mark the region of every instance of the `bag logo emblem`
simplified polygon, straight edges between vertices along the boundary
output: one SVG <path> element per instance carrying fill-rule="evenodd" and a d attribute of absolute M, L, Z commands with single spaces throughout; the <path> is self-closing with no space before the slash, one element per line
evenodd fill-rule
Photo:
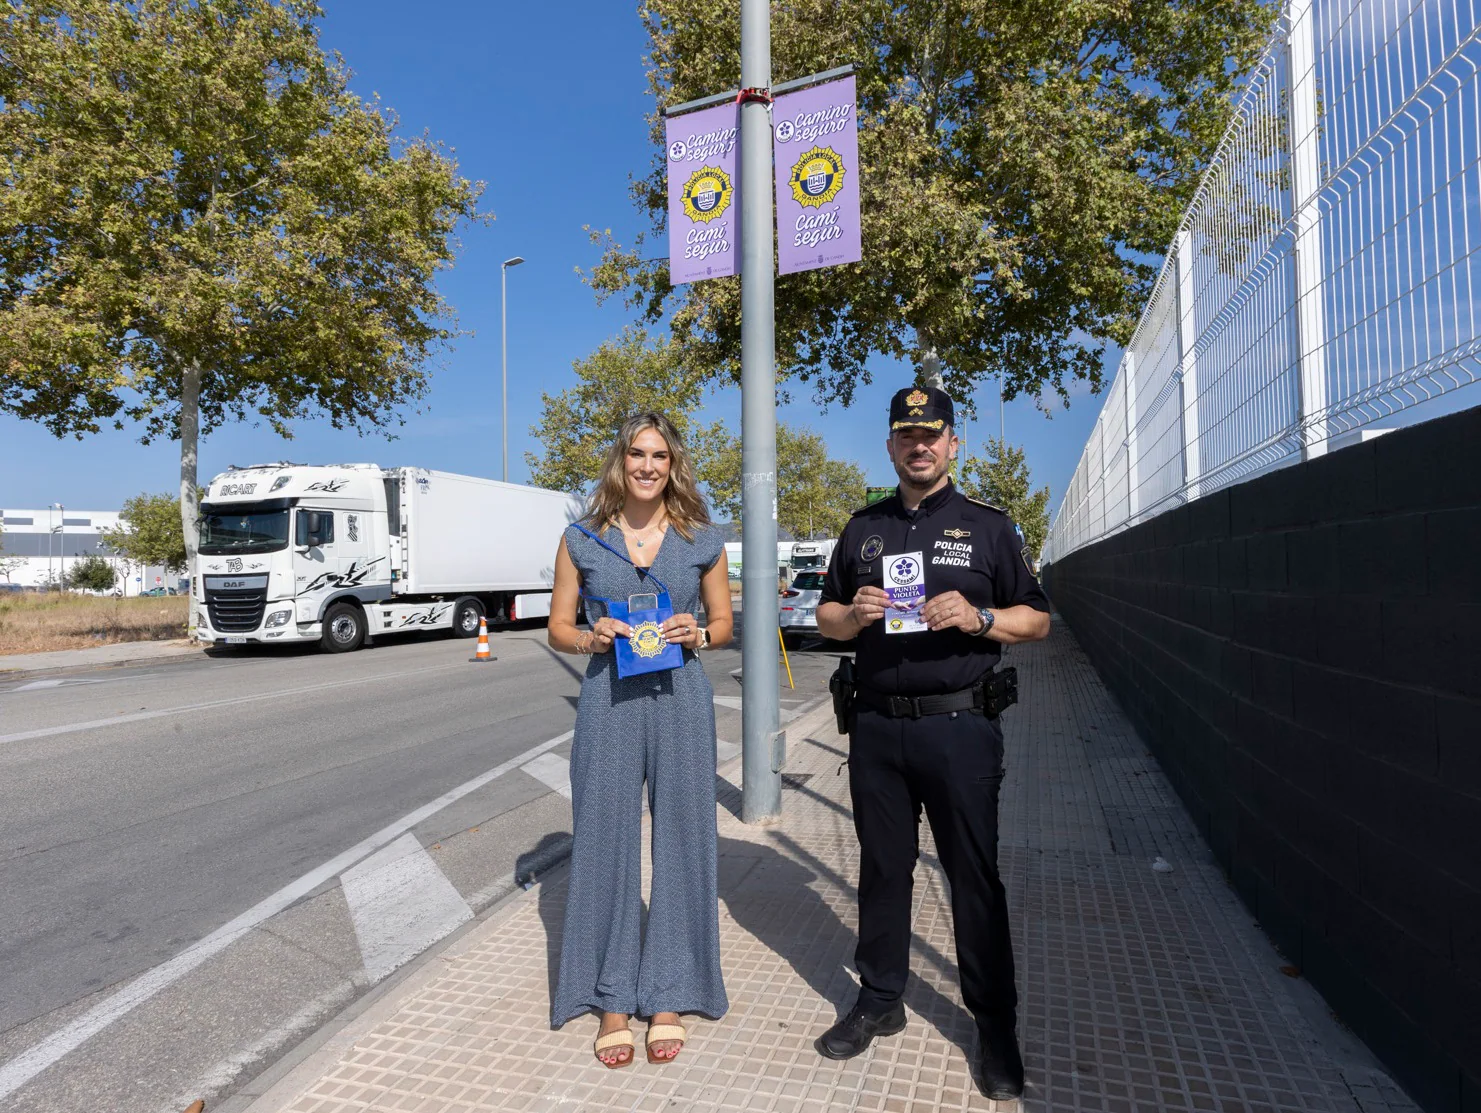
<path fill-rule="evenodd" d="M 655 658 L 663 652 L 667 644 L 657 623 L 651 621 L 638 624 L 633 630 L 629 640 L 633 652 L 641 658 Z"/>

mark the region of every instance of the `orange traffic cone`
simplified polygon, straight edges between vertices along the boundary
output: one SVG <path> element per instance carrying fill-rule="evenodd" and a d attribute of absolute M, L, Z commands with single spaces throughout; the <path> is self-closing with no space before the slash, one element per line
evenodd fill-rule
<path fill-rule="evenodd" d="M 480 616 L 480 622 L 476 656 L 470 659 L 471 662 L 491 662 L 498 659 L 491 655 L 488 638 L 486 617 Z"/>

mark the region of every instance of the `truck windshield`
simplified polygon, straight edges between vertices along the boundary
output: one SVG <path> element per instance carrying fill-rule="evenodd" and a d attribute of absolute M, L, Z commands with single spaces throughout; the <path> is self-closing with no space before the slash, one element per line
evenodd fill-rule
<path fill-rule="evenodd" d="M 204 508 L 199 521 L 199 552 L 208 555 L 244 553 L 266 553 L 287 547 L 289 532 L 289 510 L 286 506 L 269 508 L 260 506 L 244 505 L 237 507 Z"/>
<path fill-rule="evenodd" d="M 825 561 L 821 555 L 803 555 L 794 557 L 792 561 L 792 567 L 794 571 L 813 570 L 818 570 L 826 567 Z"/>

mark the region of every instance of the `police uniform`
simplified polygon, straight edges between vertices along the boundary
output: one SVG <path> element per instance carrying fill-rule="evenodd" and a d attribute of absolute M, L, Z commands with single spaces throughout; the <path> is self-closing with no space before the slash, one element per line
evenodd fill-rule
<path fill-rule="evenodd" d="M 913 872 L 918 854 L 918 822 L 924 807 L 949 884 L 963 999 L 979 1025 L 985 1056 L 995 1048 L 1021 1072 L 1015 1036 L 1016 992 L 1005 894 L 997 866 L 997 808 L 1003 772 L 1002 726 L 972 696 L 1000 661 L 1001 643 L 956 628 L 890 633 L 892 610 L 857 634 L 855 663 L 857 679 L 849 763 L 854 820 L 860 846 L 858 971 L 862 985 L 856 1010 L 871 1017 L 899 1017 L 873 1034 L 887 1034 L 905 1023 L 899 1007 L 909 972 Z M 921 553 L 926 599 L 955 590 L 976 608 L 1003 608 L 1023 604 L 1048 613 L 1049 603 L 1027 564 L 1022 542 L 1005 511 L 965 496 L 949 483 L 910 511 L 897 494 L 854 512 L 835 549 L 819 602 L 851 604 L 860 586 L 884 587 L 887 572 Z M 950 397 L 934 389 L 897 393 L 890 425 L 950 426 L 954 415 Z M 843 1058 L 826 1047 L 827 1033 L 818 1044 L 823 1054 Z"/>

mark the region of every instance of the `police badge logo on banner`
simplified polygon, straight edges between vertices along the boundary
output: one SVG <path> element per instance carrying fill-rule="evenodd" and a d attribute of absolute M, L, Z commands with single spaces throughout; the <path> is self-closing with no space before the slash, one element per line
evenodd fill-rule
<path fill-rule="evenodd" d="M 681 201 L 685 214 L 690 220 L 701 223 L 707 223 L 721 216 L 730 206 L 733 189 L 729 176 L 721 169 L 714 167 L 705 167 L 691 174 L 681 192 Z"/>

